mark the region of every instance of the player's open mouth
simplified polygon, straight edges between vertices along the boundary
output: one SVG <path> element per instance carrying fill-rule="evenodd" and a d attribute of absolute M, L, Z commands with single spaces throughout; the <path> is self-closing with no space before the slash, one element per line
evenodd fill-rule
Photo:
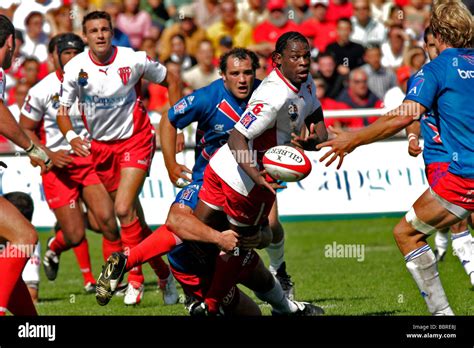
<path fill-rule="evenodd" d="M 238 89 L 240 92 L 248 92 L 248 86 L 239 86 Z"/>
<path fill-rule="evenodd" d="M 308 71 L 305 71 L 297 73 L 297 76 L 302 79 L 307 79 L 309 73 Z"/>

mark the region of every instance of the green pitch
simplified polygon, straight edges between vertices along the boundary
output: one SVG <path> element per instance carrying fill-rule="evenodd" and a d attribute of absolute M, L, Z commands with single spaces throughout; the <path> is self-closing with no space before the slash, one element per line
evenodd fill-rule
<path fill-rule="evenodd" d="M 302 301 L 308 301 L 323 307 L 328 315 L 428 315 L 424 302 L 405 266 L 403 258 L 395 244 L 391 232 L 398 219 L 394 218 L 380 218 L 361 220 L 297 222 L 284 223 L 286 234 L 286 253 L 287 269 L 295 283 L 296 299 Z M 96 303 L 94 295 L 84 293 L 82 278 L 72 250 L 61 255 L 58 278 L 53 282 L 48 281 L 41 268 L 40 301 L 37 307 L 40 315 L 186 315 L 183 304 L 164 306 L 161 295 L 156 290 L 156 277 L 148 265 L 144 266 L 146 288 L 144 298 L 141 304 L 135 307 L 126 307 L 123 303 L 123 297 L 114 297 L 107 306 L 101 307 Z M 471 289 L 469 280 L 450 246 L 446 258 L 439 266 L 440 275 L 452 308 L 457 315 L 474 315 L 474 303 L 471 299 L 474 294 Z M 88 231 L 88 237 L 94 275 L 97 277 L 103 264 L 101 250 L 101 236 Z M 45 251 L 46 240 L 53 232 L 40 233 L 43 255 Z M 270 314 L 269 306 L 258 301 L 265 315 Z M 265 251 L 260 251 L 264 261 L 268 265 L 268 258 Z"/>

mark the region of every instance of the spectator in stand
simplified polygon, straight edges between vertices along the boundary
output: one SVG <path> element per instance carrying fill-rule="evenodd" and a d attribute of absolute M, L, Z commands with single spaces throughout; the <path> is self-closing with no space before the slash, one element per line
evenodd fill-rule
<path fill-rule="evenodd" d="M 430 20 L 430 13 L 429 6 L 426 5 L 423 0 L 410 0 L 409 4 L 404 7 L 405 17 L 405 22 L 406 28 L 411 29 L 414 33 L 417 40 L 422 40 L 423 34 L 425 29 L 428 25 Z"/>
<path fill-rule="evenodd" d="M 49 22 L 51 26 L 51 31 L 50 38 L 59 34 L 71 32 L 73 31 L 73 25 L 71 15 L 71 7 L 67 5 L 64 5 L 50 12 L 45 16 Z"/>
<path fill-rule="evenodd" d="M 333 55 L 329 53 L 323 53 L 318 55 L 317 61 L 318 65 L 318 70 L 321 76 L 325 81 L 327 86 L 326 91 L 326 96 L 333 99 L 337 97 L 341 92 L 344 88 L 345 77 L 338 73 L 335 59 Z"/>
<path fill-rule="evenodd" d="M 219 41 L 219 49 L 221 52 L 221 56 L 233 49 L 233 42 L 232 37 L 228 36 L 223 36 Z M 217 61 L 217 56 L 216 59 Z"/>
<path fill-rule="evenodd" d="M 237 19 L 237 8 L 234 0 L 223 0 L 220 4 L 221 21 L 215 23 L 207 29 L 207 35 L 213 44 L 216 51 L 216 56 L 220 57 L 222 53 L 219 43 L 220 39 L 224 36 L 231 36 L 234 46 L 243 47 L 250 47 L 253 43 L 252 34 L 253 28 L 248 24 Z"/>
<path fill-rule="evenodd" d="M 321 106 L 325 112 L 329 110 L 339 110 L 350 109 L 350 107 L 343 102 L 339 102 L 333 99 L 326 96 L 327 85 L 324 79 L 320 75 L 316 75 L 313 79 L 316 87 L 316 95 L 321 104 Z M 330 126 L 341 127 L 350 127 L 351 119 L 345 118 L 329 118 L 325 116 L 325 119 L 324 119 L 326 127 Z"/>
<path fill-rule="evenodd" d="M 386 27 L 389 27 L 398 25 L 404 27 L 404 22 L 405 16 L 403 8 L 397 5 L 395 5 L 391 7 L 387 21 L 384 23 Z"/>
<path fill-rule="evenodd" d="M 397 69 L 397 74 L 407 74 L 412 75 L 419 71 L 426 61 L 426 56 L 425 52 L 422 47 L 415 46 L 407 50 L 404 56 L 403 63 L 401 67 Z"/>
<path fill-rule="evenodd" d="M 396 77 L 394 73 L 391 69 L 384 68 L 381 63 L 382 56 L 380 47 L 376 45 L 368 47 L 364 55 L 364 60 L 367 64 L 363 65 L 361 68 L 367 73 L 368 79 L 368 87 L 379 99 L 383 100 L 386 92 L 390 89 L 396 86 Z"/>
<path fill-rule="evenodd" d="M 20 48 L 21 48 L 24 42 L 23 34 L 20 30 L 15 30 L 15 48 L 12 59 L 12 64 L 10 68 L 7 72 L 6 86 L 5 90 L 8 91 L 15 86 L 19 77 L 20 70 L 25 58 L 20 52 Z"/>
<path fill-rule="evenodd" d="M 253 38 L 256 45 L 251 49 L 258 53 L 267 57 L 269 57 L 274 50 L 277 39 L 284 33 L 290 31 L 298 31 L 299 29 L 298 25 L 289 18 L 287 6 L 285 0 L 268 0 L 267 5 L 266 5 L 269 12 L 269 18 L 254 28 Z"/>
<path fill-rule="evenodd" d="M 197 64 L 193 67 L 187 71 L 183 71 L 182 76 L 183 80 L 191 90 L 195 90 L 208 85 L 221 77 L 219 73 L 217 68 L 213 65 L 214 50 L 212 44 L 209 40 L 204 40 L 200 42 L 197 54 L 196 53 Z"/>
<path fill-rule="evenodd" d="M 311 9 L 312 13 L 312 17 L 301 24 L 300 29 L 303 34 L 312 40 L 312 46 L 318 49 L 319 52 L 324 52 L 328 44 L 336 42 L 337 37 L 336 24 L 333 22 L 328 22 L 325 17 L 326 17 L 327 9 L 329 4 L 329 0 L 310 0 Z"/>
<path fill-rule="evenodd" d="M 150 14 L 152 21 L 153 25 L 159 28 L 160 32 L 165 28 L 167 21 L 171 18 L 166 10 L 163 0 L 141 0 L 140 7 L 145 11 Z"/>
<path fill-rule="evenodd" d="M 19 2 L 19 5 L 14 12 L 13 17 L 13 24 L 15 28 L 24 32 L 26 31 L 26 24 L 25 22 L 27 18 L 32 12 L 37 12 L 45 16 L 48 11 L 58 8 L 62 5 L 62 0 L 53 0 L 49 1 L 41 0 L 23 0 Z M 43 20 L 43 24 L 42 30 L 44 33 L 49 34 L 51 30 L 49 23 Z M 4 0 L 0 0 L 3 3 Z"/>
<path fill-rule="evenodd" d="M 122 8 L 120 3 L 113 2 L 109 2 L 104 6 L 104 11 L 108 13 L 111 17 L 114 34 L 112 41 L 112 45 L 118 46 L 131 47 L 131 44 L 128 35 L 121 31 L 116 25 L 117 16 L 122 12 Z"/>
<path fill-rule="evenodd" d="M 41 79 L 39 75 L 40 69 L 40 64 L 36 58 L 34 57 L 26 57 L 20 69 L 20 74 L 21 78 L 20 80 L 32 86 L 34 85 Z"/>
<path fill-rule="evenodd" d="M 32 56 L 36 58 L 41 62 L 45 62 L 48 56 L 47 49 L 47 45 L 49 40 L 47 35 L 43 32 L 44 16 L 39 12 L 31 12 L 25 19 L 26 32 L 24 45 L 20 49 L 21 54 L 25 56 Z"/>
<path fill-rule="evenodd" d="M 151 34 L 152 22 L 150 14 L 145 11 L 139 9 L 139 4 L 140 4 L 139 0 L 123 0 L 123 12 L 118 14 L 116 20 L 116 25 L 123 33 L 127 34 L 130 42 L 133 48 L 138 49 L 141 45 L 143 38 Z"/>
<path fill-rule="evenodd" d="M 398 68 L 402 65 L 403 61 L 403 57 L 405 52 L 410 45 L 410 38 L 408 34 L 406 34 L 401 25 L 394 25 L 389 28 L 388 37 L 388 41 L 382 44 L 381 48 L 382 54 L 382 66 L 394 70 Z"/>
<path fill-rule="evenodd" d="M 8 107 L 10 111 L 14 117 L 17 122 L 19 122 L 20 114 L 21 107 L 22 107 L 28 92 L 32 85 L 25 81 L 19 81 L 15 87 L 14 90 L 14 102 L 10 105 Z M 13 142 L 11 146 L 14 146 Z"/>
<path fill-rule="evenodd" d="M 194 0 L 164 0 L 164 4 L 167 12 L 171 19 L 175 21 L 179 21 L 180 20 L 178 10 L 182 7 L 188 5 L 192 5 L 193 1 Z"/>
<path fill-rule="evenodd" d="M 338 19 L 343 18 L 351 18 L 353 15 L 353 6 L 351 1 L 345 0 L 330 0 L 330 1 L 326 15 L 326 20 L 330 22 L 337 23 Z"/>
<path fill-rule="evenodd" d="M 195 19 L 198 26 L 206 30 L 212 25 L 217 22 L 221 20 L 221 16 L 219 6 L 219 0 L 196 0 L 195 4 L 196 17 Z"/>
<path fill-rule="evenodd" d="M 269 11 L 267 9 L 263 0 L 245 0 L 237 2 L 237 15 L 238 19 L 247 23 L 254 27 L 268 19 L 269 15 Z M 296 0 L 299 1 L 306 1 L 304 0 Z"/>
<path fill-rule="evenodd" d="M 337 98 L 337 100 L 346 104 L 355 109 L 366 108 L 381 108 L 383 105 L 382 101 L 368 88 L 368 77 L 365 71 L 361 68 L 358 68 L 351 71 L 349 75 L 349 80 L 348 87 L 343 90 Z M 352 127 L 358 127 L 366 126 L 375 121 L 378 117 L 370 117 L 368 118 L 356 118 L 352 119 Z"/>
<path fill-rule="evenodd" d="M 176 34 L 171 37 L 171 53 L 169 59 L 175 63 L 180 65 L 182 72 L 188 70 L 192 67 L 197 63 L 195 58 L 187 53 L 185 39 L 181 34 Z"/>
<path fill-rule="evenodd" d="M 328 45 L 326 52 L 331 54 L 335 57 L 338 71 L 340 75 L 348 75 L 350 71 L 364 64 L 363 58 L 364 52 L 364 47 L 361 45 L 354 42 L 350 41 L 350 37 L 352 30 L 352 22 L 347 18 L 340 18 L 337 22 L 337 41 Z"/>
<path fill-rule="evenodd" d="M 193 5 L 185 5 L 179 9 L 179 22 L 172 25 L 164 30 L 159 41 L 159 51 L 160 61 L 165 61 L 170 57 L 171 51 L 171 37 L 177 34 L 181 34 L 185 39 L 188 55 L 195 56 L 199 42 L 206 39 L 206 31 L 198 27 L 195 22 L 195 10 Z"/>
<path fill-rule="evenodd" d="M 312 18 L 313 15 L 311 11 L 307 0 L 292 0 L 290 1 L 290 5 L 288 8 L 288 13 L 291 14 L 289 17 L 292 21 L 299 25 L 303 23 L 305 21 L 311 18 Z"/>
<path fill-rule="evenodd" d="M 82 35 L 83 30 L 82 23 L 83 19 L 86 14 L 96 10 L 99 8 L 96 4 L 91 4 L 91 0 L 76 0 L 72 1 L 71 12 L 72 21 L 74 33 L 78 35 Z M 111 1 L 107 1 L 105 6 L 110 3 L 114 3 Z"/>
<path fill-rule="evenodd" d="M 353 26 L 353 31 L 351 36 L 351 40 L 365 47 L 371 44 L 376 44 L 380 45 L 384 42 L 386 35 L 386 30 L 383 24 L 372 18 L 368 0 L 354 0 L 353 3 L 354 15 L 351 19 Z"/>
<path fill-rule="evenodd" d="M 257 68 L 256 73 L 256 78 L 263 81 L 263 80 L 271 71 L 271 65 L 268 64 L 266 56 L 258 55 L 259 61 L 259 68 Z"/>

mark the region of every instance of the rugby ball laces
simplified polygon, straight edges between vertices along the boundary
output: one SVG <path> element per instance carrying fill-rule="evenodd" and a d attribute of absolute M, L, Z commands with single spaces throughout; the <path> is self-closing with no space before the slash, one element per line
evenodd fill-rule
<path fill-rule="evenodd" d="M 310 161 L 303 151 L 296 148 L 284 145 L 280 145 L 271 148 L 264 153 L 263 160 L 263 165 L 266 171 L 273 179 L 288 182 L 296 182 L 301 180 L 308 176 L 312 170 L 312 166 Z"/>

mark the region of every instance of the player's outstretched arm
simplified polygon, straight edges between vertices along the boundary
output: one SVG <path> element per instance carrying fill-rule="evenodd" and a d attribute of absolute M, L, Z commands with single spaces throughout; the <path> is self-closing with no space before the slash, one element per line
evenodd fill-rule
<path fill-rule="evenodd" d="M 195 216 L 194 216 L 191 208 L 185 205 L 177 203 L 174 203 L 171 207 L 166 222 L 166 226 L 181 239 L 185 240 L 202 242 L 215 244 L 222 250 L 225 252 L 232 252 L 238 243 L 238 235 L 235 231 L 229 230 L 222 232 L 213 229 L 202 222 Z"/>
<path fill-rule="evenodd" d="M 316 146 L 318 150 L 326 146 L 332 148 L 319 160 L 322 162 L 332 156 L 326 164 L 327 167 L 339 158 L 337 169 L 341 167 L 345 155 L 351 152 L 359 146 L 371 143 L 391 137 L 409 125 L 420 117 L 426 110 L 421 104 L 409 100 L 403 102 L 397 109 L 393 110 L 379 118 L 376 122 L 358 131 L 352 132 L 345 131 L 331 127 L 328 129 L 336 136 L 332 139 Z"/>
<path fill-rule="evenodd" d="M 168 88 L 169 101 L 170 105 L 173 105 L 179 101 L 183 96 L 183 84 L 180 76 L 169 70 L 168 69 L 165 79 L 160 84 Z"/>
<path fill-rule="evenodd" d="M 87 140 L 83 139 L 74 131 L 72 123 L 70 119 L 69 111 L 69 107 L 61 104 L 57 116 L 57 123 L 60 130 L 63 135 L 71 146 L 73 151 L 78 155 L 82 157 L 86 157 L 90 154 L 89 147 L 90 149 L 90 144 Z"/>
<path fill-rule="evenodd" d="M 409 144 L 408 149 L 409 154 L 414 157 L 417 157 L 422 151 L 422 149 L 419 144 L 419 138 L 421 131 L 421 127 L 420 122 L 413 122 L 413 123 L 406 127 L 406 132 Z"/>

